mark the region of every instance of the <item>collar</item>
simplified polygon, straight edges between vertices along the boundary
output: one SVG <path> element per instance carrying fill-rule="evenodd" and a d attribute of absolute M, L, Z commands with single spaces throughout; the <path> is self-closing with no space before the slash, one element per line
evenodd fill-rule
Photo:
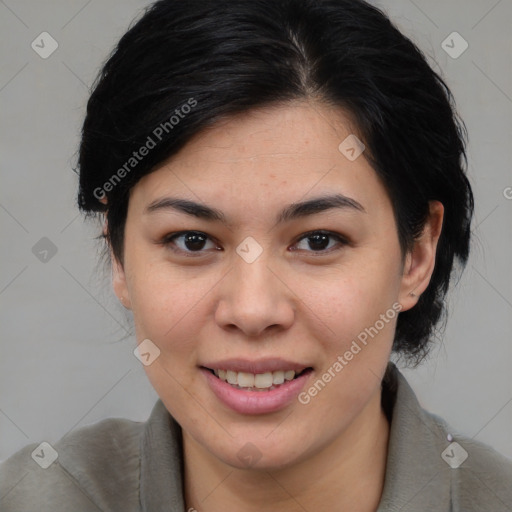
<path fill-rule="evenodd" d="M 450 510 L 451 476 L 451 469 L 440 455 L 448 444 L 446 425 L 440 418 L 424 410 L 420 405 L 414 392 L 403 375 L 397 368 L 394 363 L 390 362 L 383 380 L 383 407 L 387 403 L 388 413 L 391 417 L 391 421 L 385 479 L 383 491 L 377 512 L 386 512 L 412 510 L 416 512 L 442 512 Z"/>
<path fill-rule="evenodd" d="M 162 401 L 158 399 L 145 426 L 141 440 L 140 496 L 141 507 L 143 512 L 165 511 L 181 511 L 185 510 L 183 495 L 183 478 L 184 470 L 181 428 L 167 410 Z"/>

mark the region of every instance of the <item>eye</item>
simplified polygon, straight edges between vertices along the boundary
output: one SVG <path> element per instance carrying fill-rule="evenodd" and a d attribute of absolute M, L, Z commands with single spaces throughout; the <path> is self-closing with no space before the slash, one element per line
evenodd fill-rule
<path fill-rule="evenodd" d="M 209 249 L 222 250 L 212 240 L 207 234 L 197 231 L 181 231 L 183 232 L 172 233 L 166 236 L 160 243 L 175 252 L 194 257 L 203 255 L 208 248 L 208 241 L 211 245 Z M 304 233 L 295 244 L 292 251 L 303 250 L 321 255 L 332 252 L 350 243 L 345 238 L 335 233 L 319 230 Z M 300 247 L 301 242 L 310 248 Z M 332 240 L 337 242 L 333 244 L 329 243 Z"/>
<path fill-rule="evenodd" d="M 202 232 L 196 231 L 181 231 L 183 232 L 173 233 L 167 236 L 160 242 L 165 246 L 178 253 L 183 253 L 188 256 L 194 256 L 194 252 L 201 256 L 203 253 L 208 241 L 213 244 L 213 248 L 220 250 L 211 240 L 209 236 Z"/>
<path fill-rule="evenodd" d="M 303 241 L 312 249 L 312 251 L 305 250 L 310 252 L 323 254 L 333 252 L 331 251 L 336 250 L 336 244 L 339 250 L 342 246 L 348 245 L 349 242 L 341 236 L 335 233 L 317 230 L 309 232 L 301 236 L 296 245 L 299 245 Z M 329 244 L 329 239 L 333 239 L 338 242 L 333 246 Z M 297 250 L 304 250 L 300 248 Z M 298 249 L 291 249 L 296 250 Z"/>

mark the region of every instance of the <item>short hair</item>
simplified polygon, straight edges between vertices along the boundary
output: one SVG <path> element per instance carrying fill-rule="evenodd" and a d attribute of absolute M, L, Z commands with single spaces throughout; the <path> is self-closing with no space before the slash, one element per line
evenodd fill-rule
<path fill-rule="evenodd" d="M 444 204 L 444 220 L 430 284 L 412 309 L 399 313 L 392 350 L 416 366 L 427 355 L 435 328 L 446 311 L 446 296 L 456 258 L 464 269 L 469 254 L 470 226 L 474 207 L 472 190 L 465 172 L 467 131 L 455 108 L 453 96 L 443 79 L 431 68 L 421 50 L 395 27 L 381 10 L 361 0 L 224 0 L 213 5 L 209 0 L 161 0 L 151 5 L 121 38 L 96 79 L 88 102 L 79 152 L 79 208 L 88 215 L 105 212 L 109 228 L 105 236 L 116 258 L 123 262 L 124 233 L 130 189 L 142 178 L 177 152 L 196 134 L 222 118 L 260 108 L 281 105 L 296 100 L 314 100 L 344 108 L 353 118 L 366 149 L 364 154 L 381 180 L 392 201 L 402 255 L 409 251 L 425 224 L 430 199 Z M 150 137 L 155 144 L 142 159 L 130 160 L 142 146 L 149 147 Z M 99 200 L 106 196 L 108 207 Z"/>

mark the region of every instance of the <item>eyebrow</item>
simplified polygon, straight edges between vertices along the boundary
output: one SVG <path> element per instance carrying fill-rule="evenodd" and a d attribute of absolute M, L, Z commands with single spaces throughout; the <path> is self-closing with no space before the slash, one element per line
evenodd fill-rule
<path fill-rule="evenodd" d="M 277 224 L 316 214 L 333 209 L 338 209 L 362 212 L 367 213 L 365 209 L 359 202 L 354 199 L 341 194 L 335 194 L 311 199 L 306 201 L 289 204 L 279 214 L 276 219 Z M 153 201 L 145 208 L 144 213 L 149 214 L 160 211 L 173 210 L 193 216 L 208 221 L 218 221 L 228 226 L 229 224 L 223 212 L 215 208 L 186 199 L 168 197 Z"/>

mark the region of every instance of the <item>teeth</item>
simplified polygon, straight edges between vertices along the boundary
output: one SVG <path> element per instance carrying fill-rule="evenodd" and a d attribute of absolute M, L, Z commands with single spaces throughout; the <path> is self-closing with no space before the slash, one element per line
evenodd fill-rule
<path fill-rule="evenodd" d="M 284 383 L 285 377 L 284 378 L 285 372 L 283 371 L 275 371 L 277 372 L 273 372 L 272 377 L 273 375 L 273 384 L 277 385 L 280 384 Z"/>
<path fill-rule="evenodd" d="M 244 372 L 236 372 L 229 370 L 215 369 L 214 374 L 220 379 L 240 388 L 267 389 L 274 389 L 274 386 L 282 384 L 286 381 L 294 380 L 295 375 L 295 371 L 291 370 L 285 371 L 281 370 L 273 372 L 268 372 L 260 374 L 255 374 Z"/>
<path fill-rule="evenodd" d="M 244 372 L 238 372 L 237 378 L 238 382 L 237 382 L 240 387 L 254 387 L 255 377 L 255 375 L 253 374 L 248 373 Z"/>
<path fill-rule="evenodd" d="M 295 374 L 295 372 L 290 370 L 285 372 L 284 375 L 285 380 L 292 380 L 294 378 Z"/>
<path fill-rule="evenodd" d="M 256 374 L 254 377 L 254 386 L 258 388 L 268 388 L 272 386 L 273 384 L 273 376 L 271 372 L 266 372 L 268 373 L 260 374 Z"/>

